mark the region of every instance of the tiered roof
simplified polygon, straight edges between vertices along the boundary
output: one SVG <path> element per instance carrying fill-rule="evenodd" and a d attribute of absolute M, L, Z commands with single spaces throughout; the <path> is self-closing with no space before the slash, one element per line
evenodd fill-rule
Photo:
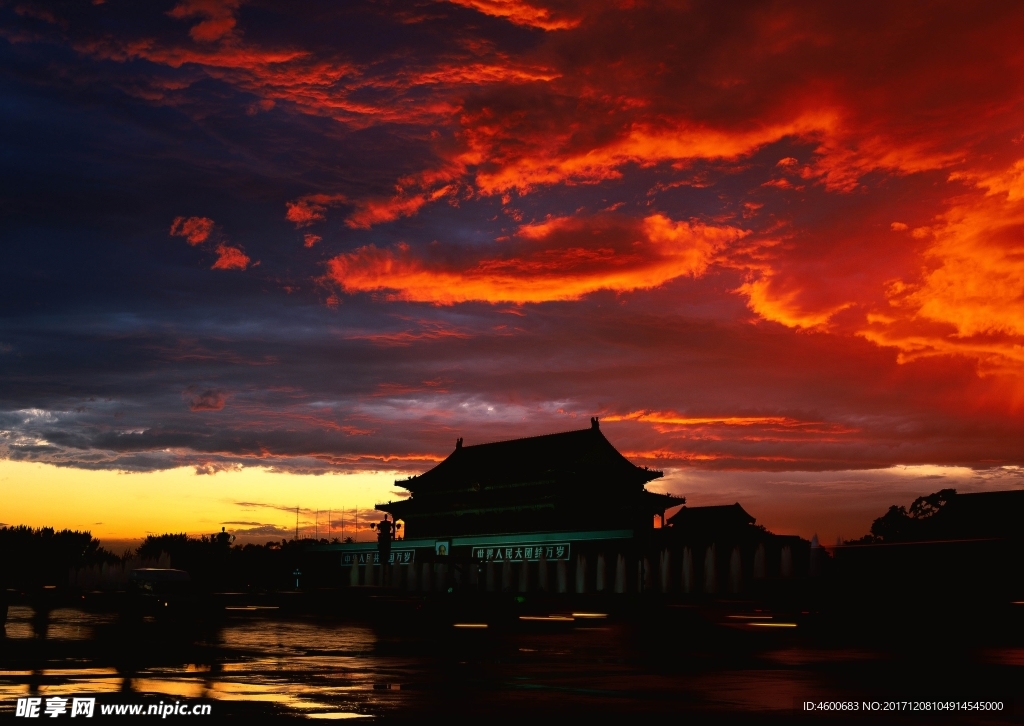
<path fill-rule="evenodd" d="M 601 432 L 596 418 L 588 429 L 468 446 L 460 438 L 453 453 L 426 473 L 395 482 L 412 493 L 411 499 L 376 506 L 405 521 L 409 535 L 444 534 L 446 529 L 481 531 L 496 527 L 501 531 L 539 531 L 551 529 L 581 529 L 631 525 L 632 518 L 650 518 L 682 500 L 646 491 L 643 485 L 662 476 L 662 472 L 634 465 L 621 455 Z"/>

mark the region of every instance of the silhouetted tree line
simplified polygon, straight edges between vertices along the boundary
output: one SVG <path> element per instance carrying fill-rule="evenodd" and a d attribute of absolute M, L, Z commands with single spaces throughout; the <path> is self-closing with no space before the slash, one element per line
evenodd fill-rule
<path fill-rule="evenodd" d="M 157 559 L 161 553 L 169 554 L 172 568 L 187 570 L 198 586 L 208 589 L 268 590 L 293 587 L 294 583 L 294 570 L 300 569 L 304 581 L 313 575 L 312 568 L 320 569 L 317 558 L 309 558 L 308 548 L 318 544 L 328 544 L 328 539 L 306 539 L 274 541 L 263 544 L 232 545 L 233 536 L 223 533 L 196 537 L 183 534 L 169 534 L 147 537 L 136 553 L 144 559 Z M 337 567 L 336 559 L 324 560 L 323 568 Z"/>
<path fill-rule="evenodd" d="M 909 508 L 894 505 L 890 507 L 886 514 L 874 520 L 870 534 L 851 543 L 865 544 L 909 542 L 927 540 L 934 536 L 934 518 L 956 495 L 956 489 L 945 489 L 915 499 Z"/>
<path fill-rule="evenodd" d="M 92 537 L 90 532 L 67 530 L 56 531 L 52 528 L 33 529 L 26 526 L 0 527 L 0 587 L 41 587 L 49 585 L 66 585 L 69 569 L 120 562 L 121 558 L 101 547 L 99 540 Z"/>
<path fill-rule="evenodd" d="M 336 569 L 337 563 L 332 559 L 309 557 L 308 547 L 329 542 L 325 539 L 282 540 L 263 544 L 233 545 L 233 536 L 223 533 L 207 536 L 190 536 L 183 533 L 147 537 L 140 546 L 119 556 L 103 548 L 90 532 L 14 526 L 0 528 L 0 588 L 37 588 L 49 585 L 62 586 L 67 585 L 69 571 L 98 565 L 126 563 L 134 557 L 155 562 L 164 554 L 170 557 L 171 567 L 188 571 L 196 585 L 205 589 L 239 588 L 253 590 L 286 588 L 294 586 L 294 570 L 301 569 L 304 580 L 314 574 L 313 569 Z"/>

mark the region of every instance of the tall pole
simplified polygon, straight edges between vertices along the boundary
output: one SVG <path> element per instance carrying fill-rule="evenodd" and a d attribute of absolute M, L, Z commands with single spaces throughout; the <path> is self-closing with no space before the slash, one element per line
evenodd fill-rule
<path fill-rule="evenodd" d="M 317 507 L 316 511 L 315 520 L 315 535 L 314 539 L 318 540 L 318 519 L 319 511 Z"/>
<path fill-rule="evenodd" d="M 345 540 L 345 510 L 343 506 L 342 511 L 342 542 L 346 541 Z"/>
<path fill-rule="evenodd" d="M 298 526 L 299 508 L 297 504 L 296 511 L 296 518 L 295 535 L 295 539 L 298 540 Z"/>
<path fill-rule="evenodd" d="M 333 510 L 329 509 L 328 518 L 328 539 L 330 542 L 331 536 L 331 527 L 332 523 L 331 521 L 332 511 Z"/>

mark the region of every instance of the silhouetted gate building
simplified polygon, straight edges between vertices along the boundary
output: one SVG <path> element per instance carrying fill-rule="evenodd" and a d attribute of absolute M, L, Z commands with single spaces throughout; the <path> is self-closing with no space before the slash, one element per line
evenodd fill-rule
<path fill-rule="evenodd" d="M 413 592 L 468 590 L 488 592 L 620 593 L 644 591 L 718 594 L 743 591 L 754 577 L 789 576 L 806 568 L 806 540 L 772 536 L 738 506 L 683 508 L 666 524 L 665 511 L 684 504 L 684 498 L 648 491 L 645 486 L 663 473 L 632 464 L 605 438 L 595 417 L 588 429 L 464 447 L 460 438 L 453 453 L 429 471 L 395 483 L 411 492 L 409 498 L 375 506 L 402 525 L 401 538 L 392 541 L 389 549 L 372 542 L 327 546 L 339 551 L 348 585 L 385 585 Z"/>
<path fill-rule="evenodd" d="M 637 587 L 637 552 L 649 545 L 655 516 L 663 517 L 666 509 L 684 503 L 683 499 L 647 491 L 645 484 L 662 476 L 662 472 L 633 465 L 605 438 L 595 417 L 588 429 L 464 447 L 460 438 L 454 451 L 442 462 L 423 474 L 395 482 L 410 492 L 410 498 L 376 506 L 402 525 L 402 538 L 393 542 L 388 564 L 390 585 L 416 591 L 469 587 L 486 591 L 548 590 L 552 592 L 632 590 Z M 374 542 L 333 546 L 342 550 L 342 567 L 350 566 L 351 584 L 380 584 L 378 545 Z"/>

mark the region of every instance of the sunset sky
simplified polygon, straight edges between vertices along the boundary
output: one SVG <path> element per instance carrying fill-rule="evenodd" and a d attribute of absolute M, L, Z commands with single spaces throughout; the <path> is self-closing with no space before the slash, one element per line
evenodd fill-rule
<path fill-rule="evenodd" d="M 823 538 L 859 537 L 888 506 L 949 486 L 965 491 L 1024 487 L 1024 9 L 1019 3 L 537 2 L 486 0 L 344 2 L 17 0 L 0 4 L 0 492 L 0 523 L 83 528 L 114 542 L 166 531 L 232 531 L 243 538 L 294 536 L 297 505 L 302 533 L 312 535 L 317 509 L 363 508 L 400 495 L 393 481 L 429 468 L 455 446 L 586 427 L 595 415 L 609 441 L 634 462 L 666 471 L 651 488 L 686 496 L 693 505 L 740 502 L 769 529 Z"/>

